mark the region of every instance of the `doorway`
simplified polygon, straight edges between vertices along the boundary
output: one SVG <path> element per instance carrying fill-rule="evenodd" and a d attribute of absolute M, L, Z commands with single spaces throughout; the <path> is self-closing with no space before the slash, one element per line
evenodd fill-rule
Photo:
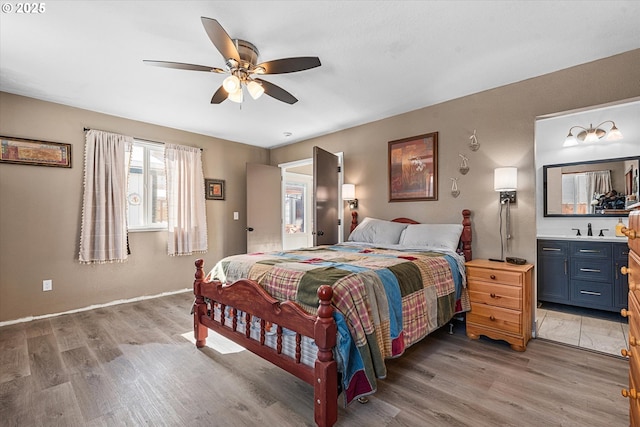
<path fill-rule="evenodd" d="M 314 245 L 313 232 L 315 230 L 313 201 L 314 181 L 314 168 L 313 157 L 301 160 L 279 164 L 278 166 L 281 170 L 282 182 L 282 235 L 283 249 L 286 250 L 310 247 Z M 343 180 L 343 152 L 333 153 L 338 159 L 338 194 L 341 201 L 341 191 Z M 343 242 L 343 225 L 341 220 L 338 225 L 338 242 Z M 338 218 L 343 218 L 344 210 L 343 203 L 338 203 Z"/>

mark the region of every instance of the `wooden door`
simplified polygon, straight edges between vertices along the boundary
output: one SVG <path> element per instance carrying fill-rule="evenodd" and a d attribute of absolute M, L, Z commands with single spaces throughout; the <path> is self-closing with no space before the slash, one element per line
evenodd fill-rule
<path fill-rule="evenodd" d="M 247 174 L 247 253 L 282 250 L 281 211 L 281 171 L 279 167 L 260 164 L 247 164 L 246 170 Z"/>
<path fill-rule="evenodd" d="M 313 210 L 314 212 L 314 245 L 336 244 L 339 240 L 339 211 L 338 188 L 339 180 L 338 157 L 318 147 L 314 147 L 313 152 L 314 196 L 313 200 L 314 204 Z"/>

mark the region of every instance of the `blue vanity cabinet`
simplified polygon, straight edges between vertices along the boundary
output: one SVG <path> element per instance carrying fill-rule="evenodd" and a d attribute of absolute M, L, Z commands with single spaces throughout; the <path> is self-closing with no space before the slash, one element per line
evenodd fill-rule
<path fill-rule="evenodd" d="M 570 304 L 569 295 L 569 242 L 557 240 L 538 240 L 537 251 L 537 264 L 538 268 L 537 281 L 537 296 L 538 300 L 565 304 Z"/>
<path fill-rule="evenodd" d="M 629 248 L 627 243 L 614 243 L 614 287 L 616 291 L 614 297 L 614 305 L 617 310 L 620 310 L 628 307 L 628 275 L 621 274 L 621 267 L 628 267 Z"/>
<path fill-rule="evenodd" d="M 628 248 L 626 243 L 607 242 L 588 240 L 538 240 L 537 265 L 538 274 L 537 278 L 538 300 L 610 311 L 618 311 L 627 305 L 627 277 L 620 273 L 620 267 L 626 264 L 628 256 Z"/>

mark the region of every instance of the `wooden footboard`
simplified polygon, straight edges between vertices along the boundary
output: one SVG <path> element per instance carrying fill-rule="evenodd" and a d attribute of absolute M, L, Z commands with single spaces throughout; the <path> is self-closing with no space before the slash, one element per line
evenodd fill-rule
<path fill-rule="evenodd" d="M 310 384 L 314 385 L 314 417 L 317 425 L 323 427 L 333 425 L 337 419 L 337 366 L 333 356 L 337 333 L 331 303 L 333 292 L 332 287 L 324 285 L 318 289 L 319 305 L 317 317 L 308 315 L 296 304 L 290 301 L 280 302 L 272 297 L 256 282 L 244 279 L 237 281 L 230 285 L 224 285 L 218 281 L 205 282 L 204 262 L 201 258 L 195 262 L 196 269 L 194 285 L 194 333 L 197 348 L 205 347 L 209 329 L 213 330 Z M 313 368 L 301 362 L 301 336 L 312 338 L 318 348 L 317 356 Z M 282 350 L 283 328 L 294 331 L 296 340 L 294 358 L 284 354 Z M 237 324 L 239 311 L 244 314 L 245 325 L 251 325 L 253 317 L 260 318 L 259 339 L 251 338 L 251 328 L 247 326 L 241 331 Z M 265 336 L 269 324 L 276 324 L 277 344 L 276 349 L 265 345 Z M 223 315 L 216 318 L 215 305 L 224 314 L 228 306 L 231 314 L 228 319 Z M 231 325 L 224 324 L 229 321 Z"/>

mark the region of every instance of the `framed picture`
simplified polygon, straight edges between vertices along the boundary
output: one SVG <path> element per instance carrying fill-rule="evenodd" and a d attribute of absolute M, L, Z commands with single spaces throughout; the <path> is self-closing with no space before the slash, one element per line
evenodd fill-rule
<path fill-rule="evenodd" d="M 208 200 L 225 200 L 225 181 L 217 179 L 205 179 L 205 198 Z"/>
<path fill-rule="evenodd" d="M 29 165 L 58 167 L 71 168 L 71 144 L 58 143 L 0 136 L 1 149 L 0 162 Z"/>
<path fill-rule="evenodd" d="M 438 177 L 437 164 L 438 131 L 431 133 L 388 142 L 389 202 L 404 201 L 420 201 L 437 200 Z"/>

